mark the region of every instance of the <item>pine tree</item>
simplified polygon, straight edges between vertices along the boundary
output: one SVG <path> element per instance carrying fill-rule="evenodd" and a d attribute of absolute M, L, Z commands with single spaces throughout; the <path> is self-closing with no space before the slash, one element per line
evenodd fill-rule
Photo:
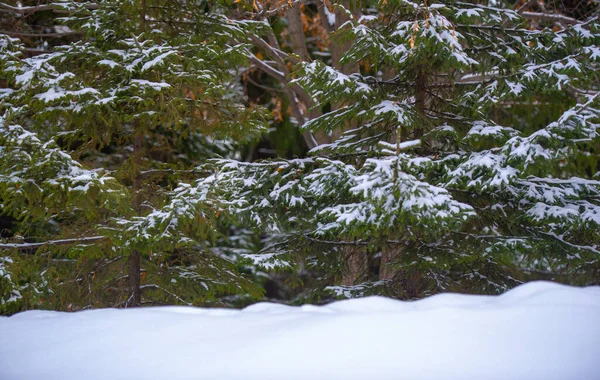
<path fill-rule="evenodd" d="M 96 3 L 53 3 L 29 8 L 29 14 L 48 9 L 60 15 L 61 30 L 76 31 L 82 38 L 72 43 L 59 44 L 50 51 L 31 52 L 31 43 L 0 34 L 0 75 L 6 84 L 1 94 L 0 145 L 0 214 L 12 218 L 11 238 L 1 244 L 0 273 L 0 311 L 9 312 L 28 307 L 48 307 L 66 309 L 106 306 L 133 306 L 156 303 L 196 303 L 216 300 L 217 295 L 238 294 L 260 295 L 260 290 L 220 251 L 211 250 L 211 242 L 218 238 L 219 211 L 193 199 L 182 199 L 172 190 L 182 178 L 195 178 L 200 174 L 195 167 L 208 157 L 234 157 L 236 150 L 235 143 L 252 139 L 264 129 L 263 109 L 246 104 L 239 82 L 249 54 L 249 45 L 238 42 L 261 23 L 234 22 L 226 17 L 226 3 L 113 0 Z M 24 7 L 14 7 L 19 15 Z"/>
<path fill-rule="evenodd" d="M 318 109 L 326 112 L 302 125 L 305 130 L 330 136 L 333 142 L 313 148 L 311 158 L 247 163 L 219 159 L 204 167 L 217 173 L 180 190 L 180 199 L 200 198 L 239 218 L 246 225 L 267 233 L 259 253 L 246 256 L 261 268 L 289 268 L 299 275 L 310 271 L 318 280 L 306 295 L 323 296 L 323 287 L 341 297 L 384 293 L 408 299 L 450 289 L 494 294 L 533 278 L 549 278 L 584 285 L 598 281 L 600 242 L 600 183 L 599 88 L 600 33 L 597 10 L 577 20 L 548 9 L 536 12 L 541 5 L 531 1 L 513 9 L 505 3 L 427 2 L 384 0 L 347 9 L 340 3 L 335 8 L 348 19 L 333 36 L 336 45 L 350 44 L 337 68 L 318 60 L 301 62 L 290 86 L 302 86 Z"/>

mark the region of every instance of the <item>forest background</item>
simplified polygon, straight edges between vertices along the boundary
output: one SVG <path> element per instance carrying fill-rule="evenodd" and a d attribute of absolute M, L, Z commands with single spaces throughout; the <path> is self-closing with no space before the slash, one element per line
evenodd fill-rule
<path fill-rule="evenodd" d="M 238 1 L 109 0 L 97 2 L 1 2 L 0 14 L 0 314 L 35 308 L 76 311 L 89 308 L 173 304 L 238 307 L 263 299 L 296 304 L 375 294 L 413 300 L 444 291 L 497 294 L 529 280 L 543 279 L 578 285 L 600 284 L 600 157 L 599 110 L 600 14 L 597 0 L 443 2 L 290 0 Z"/>

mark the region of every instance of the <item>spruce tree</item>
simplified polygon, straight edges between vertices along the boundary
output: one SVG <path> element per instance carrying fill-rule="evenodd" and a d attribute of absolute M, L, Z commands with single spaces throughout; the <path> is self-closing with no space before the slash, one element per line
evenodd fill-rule
<path fill-rule="evenodd" d="M 334 6 L 348 19 L 333 36 L 338 47 L 350 43 L 337 68 L 321 60 L 300 62 L 291 85 L 300 85 L 324 114 L 304 123 L 304 130 L 329 135 L 333 141 L 314 148 L 309 158 L 246 163 L 220 159 L 204 167 L 217 173 L 180 190 L 181 199 L 200 197 L 260 231 L 266 230 L 261 251 L 246 257 L 259 267 L 289 269 L 299 275 L 312 273 L 317 280 L 305 295 L 323 296 L 323 288 L 341 297 L 383 293 L 410 299 L 441 291 L 500 292 L 529 279 L 544 278 L 579 284 L 598 282 L 600 244 L 599 87 L 600 34 L 597 10 L 577 20 L 549 9 L 539 13 L 533 1 L 514 8 L 507 3 L 425 2 L 383 0 L 346 9 L 341 3 Z"/>
<path fill-rule="evenodd" d="M 95 3 L 57 2 L 29 8 L 13 6 L 17 13 L 50 10 L 60 16 L 61 30 L 76 31 L 82 38 L 72 43 L 59 44 L 51 50 L 31 53 L 31 42 L 0 34 L 0 75 L 6 85 L 1 94 L 0 145 L 0 214 L 13 220 L 10 235 L 0 246 L 2 253 L 0 260 L 0 311 L 10 312 L 29 307 L 72 309 L 107 306 L 137 306 L 144 304 L 214 302 L 218 296 L 236 293 L 258 296 L 260 292 L 228 257 L 209 248 L 218 237 L 219 211 L 194 200 L 181 200 L 173 190 L 182 178 L 195 178 L 202 173 L 195 167 L 209 157 L 234 157 L 237 143 L 255 138 L 265 127 L 262 108 L 248 105 L 240 88 L 240 76 L 247 61 L 249 46 L 241 42 L 252 29 L 261 26 L 251 21 L 233 22 L 226 17 L 227 3 L 199 1 L 189 2 L 111 0 Z"/>
<path fill-rule="evenodd" d="M 3 305 L 39 306 L 40 297 L 52 299 L 52 307 L 124 306 L 150 302 L 183 302 L 213 300 L 215 293 L 260 294 L 234 267 L 244 264 L 258 275 L 271 270 L 292 271 L 291 284 L 305 285 L 304 297 L 351 297 L 376 293 L 411 299 L 440 291 L 499 292 L 523 281 L 542 277 L 580 285 L 598 282 L 600 180 L 598 122 L 598 62 L 600 58 L 597 4 L 577 12 L 533 1 L 522 4 L 450 2 L 438 3 L 383 0 L 377 1 L 316 1 L 318 13 L 331 40 L 321 54 L 313 54 L 300 26 L 314 9 L 296 2 L 235 2 L 234 18 L 227 19 L 228 6 L 210 2 L 185 3 L 115 2 L 96 4 L 52 3 L 70 29 L 85 32 L 81 41 L 55 49 L 52 54 L 23 58 L 35 50 L 8 36 L 3 39 L 1 69 L 8 88 L 2 92 L 3 122 L 0 194 L 1 212 L 13 218 L 17 234 L 1 246 L 11 253 L 0 260 Z M 263 126 L 260 109 L 245 101 L 237 84 L 248 71 L 247 60 L 282 85 L 280 104 L 290 104 L 289 120 L 302 126 L 305 144 L 313 148 L 308 158 L 250 163 L 236 160 L 228 141 L 215 141 L 213 137 L 249 137 Z M 48 172 L 35 163 L 43 157 L 53 157 Z M 15 158 L 33 148 L 38 150 L 29 161 Z M 273 18 L 283 15 L 288 34 L 277 36 L 282 21 Z"/>

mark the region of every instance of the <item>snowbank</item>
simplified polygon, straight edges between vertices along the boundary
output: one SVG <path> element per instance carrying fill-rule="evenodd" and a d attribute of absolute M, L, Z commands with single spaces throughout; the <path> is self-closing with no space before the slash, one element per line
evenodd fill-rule
<path fill-rule="evenodd" d="M 434 379 L 587 380 L 600 379 L 600 287 L 576 288 L 545 282 L 536 282 L 524 285 L 498 297 L 444 294 L 411 303 L 376 297 L 337 302 L 324 306 L 289 307 L 275 304 L 260 303 L 241 310 L 168 307 L 120 310 L 108 309 L 71 313 L 31 311 L 0 319 L 0 380 L 61 379 L 220 379 L 344 379 Z"/>

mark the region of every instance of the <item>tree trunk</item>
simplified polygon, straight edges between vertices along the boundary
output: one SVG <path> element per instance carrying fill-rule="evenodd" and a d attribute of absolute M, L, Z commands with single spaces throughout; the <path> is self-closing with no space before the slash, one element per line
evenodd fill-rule
<path fill-rule="evenodd" d="M 288 23 L 288 33 L 290 37 L 290 45 L 293 53 L 300 57 L 303 62 L 310 62 L 311 60 L 306 43 L 306 37 L 304 33 L 304 27 L 302 21 L 301 9 L 299 3 L 296 3 L 286 11 L 286 16 Z M 313 105 L 309 98 L 296 93 L 296 96 L 304 102 L 308 113 L 304 119 L 307 121 L 321 116 L 320 110 L 316 109 L 310 109 Z M 315 146 L 331 142 L 328 136 L 320 131 L 316 131 L 313 136 L 310 131 L 305 131 L 304 134 L 314 138 Z M 311 148 L 315 147 L 308 144 L 310 149 Z M 305 140 L 309 137 L 305 136 Z"/>
<path fill-rule="evenodd" d="M 289 33 L 292 51 L 304 61 L 309 62 L 309 56 L 304 33 L 304 28 L 302 22 L 300 4 L 296 3 L 286 11 L 286 16 L 288 23 L 288 35 Z"/>
<path fill-rule="evenodd" d="M 415 106 L 417 111 L 424 121 L 425 108 L 427 103 L 426 83 L 426 79 L 425 74 L 422 69 L 419 69 L 416 76 L 415 87 Z M 414 133 L 414 138 L 417 139 L 422 137 L 424 133 L 425 129 L 425 125 L 421 125 L 416 127 Z"/>
<path fill-rule="evenodd" d="M 330 46 L 333 67 L 345 74 L 350 74 L 355 72 L 359 72 L 359 67 L 358 63 L 350 63 L 342 65 L 340 61 L 345 52 L 349 50 L 352 45 L 352 41 L 349 40 L 342 43 L 331 43 Z M 335 31 L 339 30 L 341 26 L 349 20 L 349 18 L 345 12 L 338 7 L 335 11 Z M 355 1 L 346 0 L 340 3 L 347 9 L 352 9 L 353 17 L 360 17 L 360 11 L 359 6 L 355 4 Z"/>
<path fill-rule="evenodd" d="M 341 251 L 346 264 L 346 267 L 343 273 L 342 281 L 342 285 L 347 286 L 355 285 L 361 283 L 364 279 L 368 266 L 367 254 L 364 247 L 342 246 Z"/>
<path fill-rule="evenodd" d="M 364 275 L 368 267 L 368 254 L 365 247 L 360 247 L 356 248 L 352 247 L 345 255 L 347 262 L 347 271 L 343 276 L 343 285 L 350 285 L 358 284 L 364 280 Z M 340 61 L 343 56 L 352 46 L 352 41 L 346 41 L 342 43 L 330 42 L 330 48 L 332 60 L 332 66 L 344 74 L 360 73 L 360 67 L 358 63 L 353 62 L 342 65 Z M 337 140 L 346 130 L 357 128 L 357 121 L 347 121 L 343 128 L 333 131 L 331 136 L 326 136 L 329 142 Z M 341 26 L 349 20 L 348 15 L 338 7 L 335 10 L 335 21 L 334 32 L 340 29 Z M 339 3 L 347 9 L 352 11 L 355 17 L 360 17 L 360 1 L 352 0 L 346 0 Z M 339 109 L 343 104 L 332 104 L 332 110 Z"/>
<path fill-rule="evenodd" d="M 127 304 L 128 307 L 137 307 L 141 305 L 141 289 L 140 287 L 141 281 L 140 277 L 141 273 L 141 254 L 137 249 L 133 249 L 128 258 L 128 270 L 129 298 Z M 134 162 L 136 174 L 133 183 L 133 206 L 137 213 L 140 211 L 141 201 L 140 193 L 141 187 L 141 172 L 143 141 L 143 134 L 139 131 L 134 138 L 134 147 L 133 151 L 134 157 Z"/>
<path fill-rule="evenodd" d="M 141 256 L 139 251 L 134 249 L 129 256 L 128 261 L 128 266 L 129 298 L 127 304 L 128 307 L 137 307 L 141 305 L 141 290 L 140 286 Z"/>
<path fill-rule="evenodd" d="M 400 246 L 388 247 L 382 250 L 379 273 L 379 280 L 382 281 L 392 280 L 395 276 L 397 272 L 397 269 L 393 267 L 393 262 L 401 256 L 404 252 L 406 248 L 404 246 L 398 245 Z"/>

